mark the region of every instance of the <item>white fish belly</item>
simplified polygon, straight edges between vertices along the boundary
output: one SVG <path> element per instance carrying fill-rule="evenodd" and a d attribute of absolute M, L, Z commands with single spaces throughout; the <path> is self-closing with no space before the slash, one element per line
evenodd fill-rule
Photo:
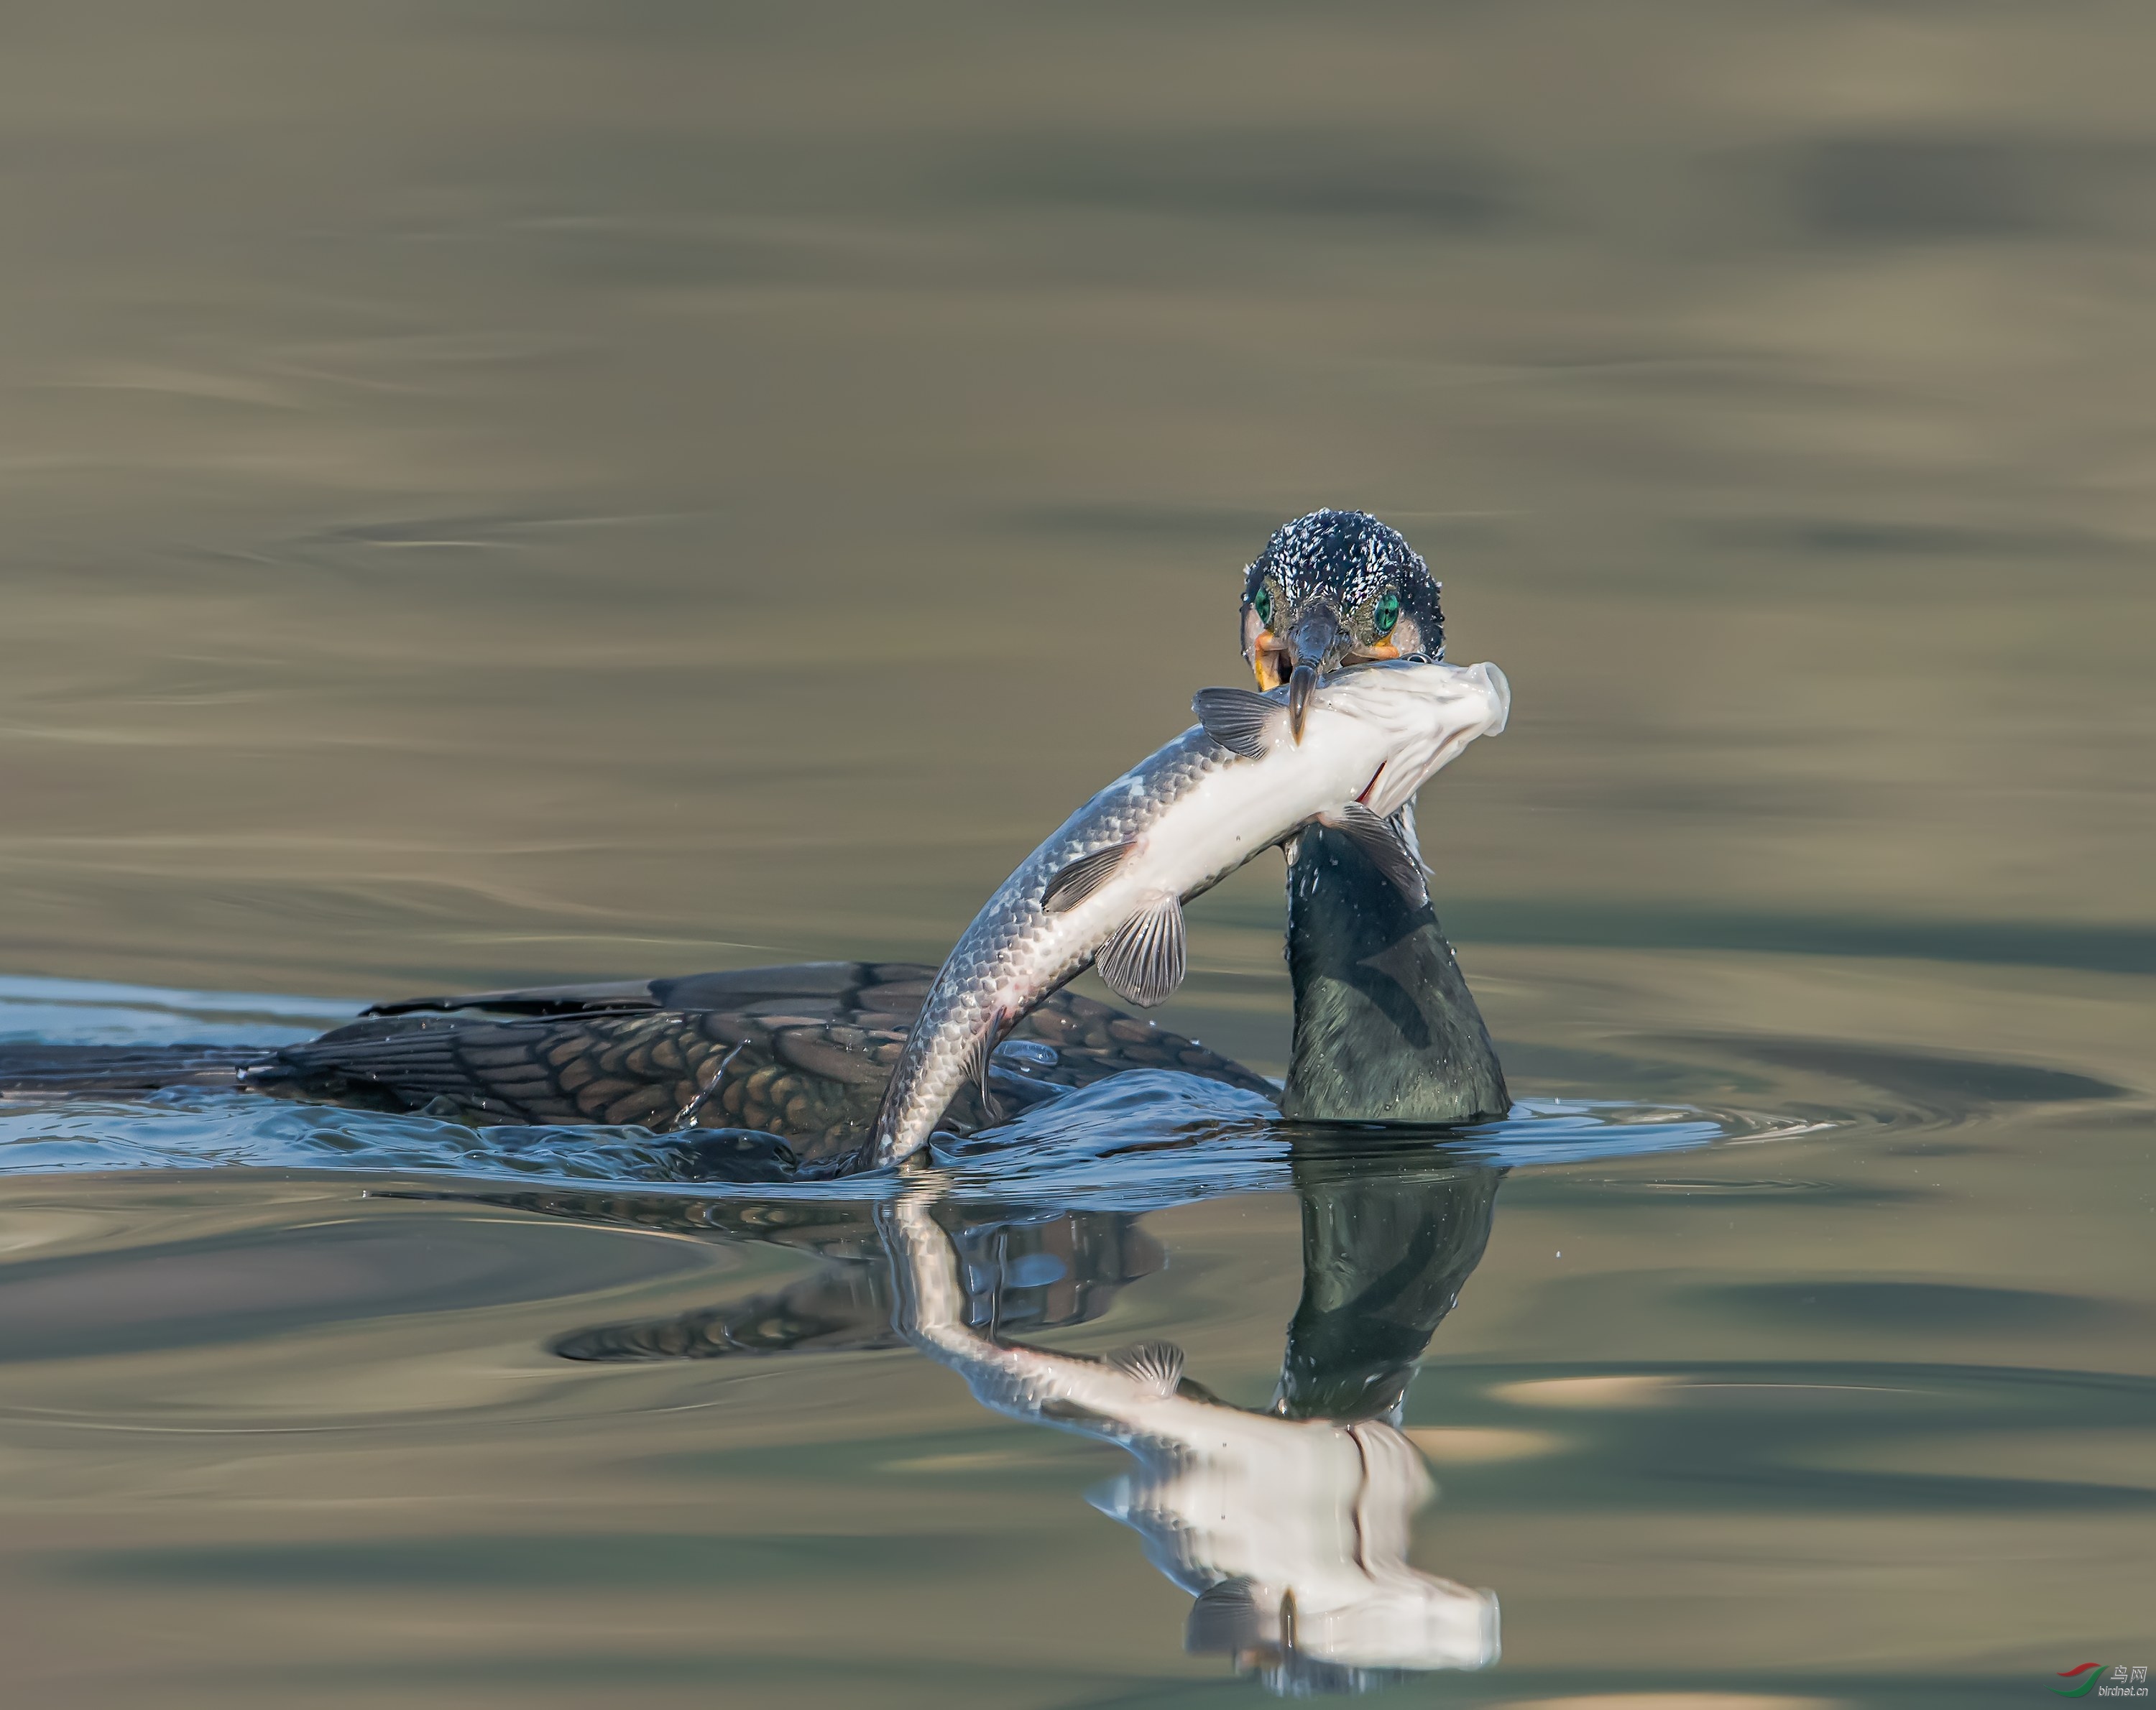
<path fill-rule="evenodd" d="M 1163 811 L 1141 837 L 1121 873 L 1072 914 L 1080 919 L 1090 951 L 1145 904 L 1166 896 L 1187 897 L 1216 882 L 1318 814 L 1342 806 L 1382 763 L 1385 746 L 1382 735 L 1356 721 L 1337 718 L 1328 741 L 1307 732 L 1303 745 L 1281 748 L 1264 760 L 1221 769 L 1208 776 Z"/>

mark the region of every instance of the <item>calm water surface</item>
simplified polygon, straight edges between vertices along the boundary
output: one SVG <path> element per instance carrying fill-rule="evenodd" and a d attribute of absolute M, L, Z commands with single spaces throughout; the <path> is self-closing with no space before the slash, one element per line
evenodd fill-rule
<path fill-rule="evenodd" d="M 2156 1662 L 2156 1287 L 2152 1287 L 2150 545 L 2156 531 L 2147 11 L 1785 6 L 985 8 L 17 8 L 0 31 L 0 1038 L 293 1039 L 382 994 L 833 956 L 937 960 L 982 897 L 1075 801 L 1180 726 L 1194 687 L 1235 679 L 1237 576 L 1274 525 L 1319 503 L 1364 505 L 1402 526 L 1446 581 L 1455 659 L 1505 665 L 1516 717 L 1424 796 L 1435 889 L 1522 1101 L 1507 1124 L 1404 1146 L 1287 1133 L 1239 1100 L 1152 1079 L 1036 1112 L 910 1193 L 695 1187 L 639 1133 L 518 1132 L 200 1098 L 0 1110 L 0 1544 L 12 1704 L 1163 1706 L 1388 1685 L 1400 1702 L 1708 1707 L 2035 1702 L 2076 1662 Z M 1288 1037 L 1277 869 L 1260 863 L 1194 908 L 1194 977 L 1163 1019 L 1276 1073 Z M 1132 1455 L 1111 1407 L 1040 1404 L 991 1370 L 1009 1347 L 1098 1354 L 1159 1340 L 1183 1351 L 1183 1460 Z M 1405 1390 L 1399 1428 L 1334 1426 Z"/>

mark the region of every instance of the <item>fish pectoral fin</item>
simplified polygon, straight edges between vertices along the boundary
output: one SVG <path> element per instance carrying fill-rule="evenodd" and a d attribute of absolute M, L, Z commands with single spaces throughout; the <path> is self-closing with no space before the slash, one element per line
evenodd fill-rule
<path fill-rule="evenodd" d="M 1045 913 L 1062 913 L 1079 906 L 1112 878 L 1136 845 L 1133 839 L 1084 856 L 1064 867 L 1050 878 L 1042 896 L 1041 907 Z"/>
<path fill-rule="evenodd" d="M 1417 864 L 1425 873 L 1429 871 L 1428 864 L 1421 858 L 1415 817 L 1414 802 L 1411 797 L 1390 817 L 1390 822 L 1395 827 Z"/>
<path fill-rule="evenodd" d="M 1181 1380 L 1185 1357 L 1179 1347 L 1164 1340 L 1147 1340 L 1112 1352 L 1106 1356 L 1107 1364 L 1163 1398 L 1175 1395 Z"/>
<path fill-rule="evenodd" d="M 1117 929 L 1096 955 L 1096 970 L 1106 984 L 1129 1002 L 1148 1009 L 1166 1001 L 1182 984 L 1187 968 L 1187 939 L 1180 900 L 1170 895 L 1138 911 Z"/>
<path fill-rule="evenodd" d="M 1288 730 L 1288 709 L 1270 696 L 1250 689 L 1231 687 L 1213 687 L 1199 690 L 1192 701 L 1194 713 L 1210 739 L 1231 752 L 1250 759 L 1263 759 Z"/>
<path fill-rule="evenodd" d="M 1430 903 L 1424 869 L 1402 827 L 1359 802 L 1352 802 L 1337 812 L 1321 816 L 1321 822 L 1350 837 L 1412 907 L 1419 909 Z"/>

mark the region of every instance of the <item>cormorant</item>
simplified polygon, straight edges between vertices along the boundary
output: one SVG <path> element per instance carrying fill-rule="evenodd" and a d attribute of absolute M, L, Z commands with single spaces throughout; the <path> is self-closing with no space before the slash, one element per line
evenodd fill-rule
<path fill-rule="evenodd" d="M 839 1160 L 859 1146 L 934 970 L 921 965 L 832 962 L 408 1000 L 382 1004 L 314 1041 L 282 1047 L 0 1047 L 0 1096 L 218 1086 L 393 1110 L 428 1110 L 475 1124 L 639 1124 L 657 1130 L 748 1130 L 783 1139 L 803 1163 Z M 1509 1104 L 1482 1020 L 1429 907 L 1412 910 L 1348 838 L 1313 828 L 1291 852 L 1288 953 L 1296 1006 L 1293 1057 L 1281 1108 L 1292 1119 L 1455 1124 L 1504 1114 Z M 1298 709 L 1317 677 L 1362 660 L 1444 654 L 1439 585 L 1399 533 L 1365 513 L 1321 509 L 1280 529 L 1245 575 L 1242 645 L 1261 689 L 1287 682 Z M 1171 1067 L 1273 1096 L 1271 1083 L 1183 1037 L 1066 990 L 1013 1027 L 992 1062 L 991 1088 L 1009 1108 L 1134 1067 Z M 960 1095 L 944 1123 L 961 1133 L 982 1125 L 978 1089 Z"/>
<path fill-rule="evenodd" d="M 1293 1046 L 1282 1114 L 1302 1120 L 1459 1124 L 1502 1116 L 1511 1107 L 1502 1068 L 1479 1010 L 1430 904 L 1411 908 L 1344 834 L 1313 826 L 1290 848 L 1288 955 L 1295 997 Z M 1399 533 L 1367 513 L 1321 509 L 1281 527 L 1245 575 L 1241 643 L 1261 689 L 1288 683 L 1292 717 L 1317 679 L 1348 664 L 1400 658 L 1442 660 L 1445 647 L 1440 584 Z M 1414 846 L 1413 808 L 1401 817 Z"/>

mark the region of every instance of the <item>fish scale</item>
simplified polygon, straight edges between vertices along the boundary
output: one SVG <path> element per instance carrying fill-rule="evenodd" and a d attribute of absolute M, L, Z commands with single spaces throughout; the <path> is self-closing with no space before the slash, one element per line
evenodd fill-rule
<path fill-rule="evenodd" d="M 883 1110 L 917 1111 L 934 1097 L 932 1124 L 973 1070 L 972 1059 L 1015 975 L 1041 983 L 1044 996 L 1079 973 L 1092 957 L 1058 952 L 1028 924 L 1043 914 L 1039 901 L 1050 879 L 1077 860 L 1124 843 L 1146 829 L 1197 778 L 1235 762 L 1235 759 L 1195 727 L 1090 801 L 1075 830 L 1070 823 L 1039 847 L 999 888 L 942 967 L 914 1035 L 927 1037 L 927 1047 L 906 1052 L 886 1093 Z"/>

